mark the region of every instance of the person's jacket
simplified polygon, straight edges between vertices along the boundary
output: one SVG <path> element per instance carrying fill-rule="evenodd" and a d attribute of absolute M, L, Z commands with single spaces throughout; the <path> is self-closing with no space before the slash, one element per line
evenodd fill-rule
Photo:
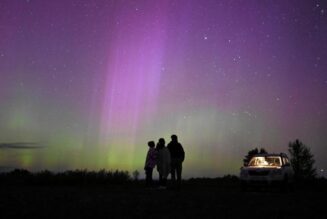
<path fill-rule="evenodd" d="M 169 149 L 170 153 L 172 159 L 181 159 L 183 162 L 185 158 L 185 153 L 183 148 L 181 144 L 178 142 L 170 142 L 167 147 Z"/>

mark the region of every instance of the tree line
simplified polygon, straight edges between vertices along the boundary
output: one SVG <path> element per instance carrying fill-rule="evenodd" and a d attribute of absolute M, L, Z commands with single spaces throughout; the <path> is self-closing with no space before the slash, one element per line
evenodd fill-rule
<path fill-rule="evenodd" d="M 33 173 L 23 169 L 16 169 L 10 172 L 0 173 L 0 184 L 11 185 L 90 185 L 95 184 L 99 185 L 104 184 L 125 184 L 131 182 L 132 178 L 128 171 L 123 171 L 117 170 L 113 171 L 103 170 L 98 171 L 80 170 L 72 170 L 61 172 L 56 173 L 46 170 L 39 172 Z"/>

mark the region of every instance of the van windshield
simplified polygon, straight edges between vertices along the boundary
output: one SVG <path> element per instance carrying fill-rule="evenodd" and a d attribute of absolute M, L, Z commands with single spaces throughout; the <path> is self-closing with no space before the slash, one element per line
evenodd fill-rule
<path fill-rule="evenodd" d="M 261 156 L 259 157 L 253 157 L 250 161 L 248 166 L 263 167 L 280 167 L 281 165 L 281 161 L 280 157 L 270 156 L 265 156 L 267 157 Z"/>

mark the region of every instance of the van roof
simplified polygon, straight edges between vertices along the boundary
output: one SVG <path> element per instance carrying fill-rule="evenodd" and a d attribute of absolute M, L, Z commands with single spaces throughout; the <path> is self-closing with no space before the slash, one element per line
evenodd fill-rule
<path fill-rule="evenodd" d="M 257 154 L 252 157 L 256 157 L 257 155 L 257 157 L 264 156 L 276 156 L 287 157 L 288 159 L 288 156 L 284 153 L 278 153 L 280 154 L 274 153 L 270 153 L 266 154 Z"/>

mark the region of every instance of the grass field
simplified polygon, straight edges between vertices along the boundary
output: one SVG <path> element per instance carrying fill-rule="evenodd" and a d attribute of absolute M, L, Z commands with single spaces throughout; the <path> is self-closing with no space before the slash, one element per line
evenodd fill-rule
<path fill-rule="evenodd" d="M 293 192 L 282 192 L 274 188 L 254 188 L 246 192 L 241 191 L 237 182 L 213 180 L 189 180 L 183 184 L 181 190 L 177 191 L 168 189 L 164 190 L 145 188 L 142 182 L 119 185 L 50 186 L 44 185 L 38 186 L 32 185 L 28 186 L 20 185 L 13 186 L 7 185 L 2 185 L 0 191 L 0 206 L 1 218 L 12 218 L 16 216 L 23 218 L 63 218 L 72 217 L 95 218 L 128 218 L 132 217 L 137 218 L 145 217 L 150 218 L 240 218 L 258 217 L 269 218 L 327 218 L 327 209 L 326 182 L 310 187 L 297 187 Z"/>

